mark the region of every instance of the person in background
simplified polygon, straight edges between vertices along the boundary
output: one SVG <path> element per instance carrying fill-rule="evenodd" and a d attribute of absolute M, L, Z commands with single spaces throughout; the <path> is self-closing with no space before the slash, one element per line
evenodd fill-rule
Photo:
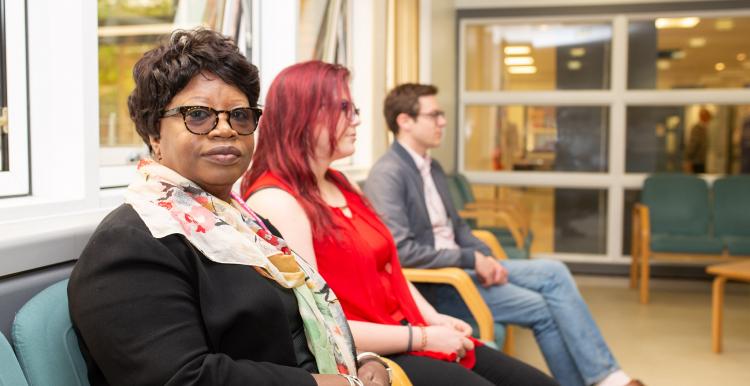
<path fill-rule="evenodd" d="M 385 119 L 396 140 L 388 151 L 372 166 L 364 188 L 366 195 L 388 227 L 396 242 L 399 256 L 404 267 L 424 268 L 457 267 L 465 269 L 473 279 L 497 322 L 525 326 L 532 329 L 549 368 L 557 381 L 564 386 L 635 386 L 642 385 L 621 370 L 600 333 L 570 273 L 562 262 L 547 260 L 498 260 L 492 256 L 488 247 L 472 235 L 470 228 L 453 207 L 445 174 L 439 163 L 430 157 L 428 151 L 439 146 L 447 121 L 436 97 L 438 90 L 434 85 L 403 84 L 390 91 L 384 102 Z M 455 299 L 449 292 L 452 288 L 434 285 L 422 291 L 427 299 L 442 308 L 444 299 Z"/>
<path fill-rule="evenodd" d="M 699 122 L 692 127 L 689 134 L 687 146 L 685 153 L 686 160 L 692 173 L 699 174 L 706 173 L 706 158 L 708 146 L 708 126 L 712 118 L 711 112 L 705 108 L 699 109 Z"/>
<path fill-rule="evenodd" d="M 436 312 L 403 276 L 393 238 L 356 187 L 339 172 L 330 168 L 333 161 L 353 155 L 359 116 L 349 91 L 349 71 L 342 66 L 312 61 L 290 66 L 277 76 L 270 87 L 252 166 L 242 182 L 243 196 L 252 208 L 275 224 L 294 250 L 319 270 L 339 298 L 350 324 L 358 348 L 386 355 L 401 366 L 415 386 L 496 385 L 553 385 L 557 383 L 537 370 L 471 339 L 471 327 L 465 322 Z"/>
<path fill-rule="evenodd" d="M 241 55 L 232 40 L 210 30 L 175 31 L 168 42 L 144 54 L 133 69 L 135 87 L 128 100 L 130 116 L 154 159 L 140 161 L 137 175 L 125 193 L 125 203 L 109 214 L 97 227 L 74 268 L 68 286 L 70 314 L 86 364 L 90 385 L 331 385 L 388 385 L 387 370 L 374 354 L 368 355 L 357 365 L 349 329 L 337 299 L 314 269 L 292 253 L 270 224 L 264 223 L 231 192 L 233 183 L 245 172 L 253 153 L 253 137 L 261 112 L 257 105 L 259 86 L 258 70 Z"/>

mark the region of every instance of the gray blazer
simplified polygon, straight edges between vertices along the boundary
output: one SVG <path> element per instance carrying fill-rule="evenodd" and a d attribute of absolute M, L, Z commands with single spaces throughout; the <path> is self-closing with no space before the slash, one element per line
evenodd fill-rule
<path fill-rule="evenodd" d="M 471 230 L 464 220 L 460 218 L 452 203 L 445 174 L 438 161 L 432 160 L 431 167 L 431 175 L 454 228 L 455 240 L 461 249 L 455 250 L 447 249 L 435 250 L 434 245 L 434 236 L 424 196 L 423 180 L 411 156 L 397 141 L 373 166 L 365 183 L 364 192 L 393 235 L 403 267 L 420 268 L 458 267 L 474 269 L 475 265 L 475 251 L 479 251 L 486 255 L 491 255 L 489 248 L 471 234 Z"/>

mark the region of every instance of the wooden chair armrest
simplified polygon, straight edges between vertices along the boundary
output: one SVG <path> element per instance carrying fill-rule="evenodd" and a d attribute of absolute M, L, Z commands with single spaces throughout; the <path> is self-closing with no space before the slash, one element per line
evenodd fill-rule
<path fill-rule="evenodd" d="M 494 327 L 494 321 L 491 312 L 479 293 L 470 277 L 466 272 L 459 268 L 418 269 L 410 268 L 404 268 L 403 272 L 407 280 L 417 283 L 447 284 L 453 286 L 458 292 L 470 311 L 477 323 L 479 331 L 479 339 L 485 341 L 494 341 L 495 336 Z"/>
<path fill-rule="evenodd" d="M 501 260 L 509 259 L 495 236 L 491 232 L 484 230 L 473 230 L 472 234 L 481 241 L 489 247 L 494 257 Z"/>
<path fill-rule="evenodd" d="M 392 371 L 392 382 L 391 386 L 412 386 L 412 384 L 408 377 L 402 368 L 395 362 L 387 358 L 383 357 L 381 358 L 388 364 Z"/>
<path fill-rule="evenodd" d="M 507 212 L 501 211 L 475 210 L 473 211 L 466 210 L 462 210 L 458 212 L 461 217 L 465 219 L 492 219 L 501 220 L 508 228 L 517 246 L 521 247 L 525 245 L 525 235 L 521 228 L 518 224 Z"/>

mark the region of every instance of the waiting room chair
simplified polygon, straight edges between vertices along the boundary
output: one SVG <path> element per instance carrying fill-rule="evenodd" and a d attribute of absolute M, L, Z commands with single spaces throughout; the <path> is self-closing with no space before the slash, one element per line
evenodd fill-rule
<path fill-rule="evenodd" d="M 533 239 L 533 235 L 529 228 L 528 216 L 519 203 L 509 203 L 494 201 L 477 201 L 474 196 L 469 181 L 461 174 L 448 176 L 448 183 L 452 201 L 460 216 L 465 219 L 472 229 L 480 229 L 490 231 L 497 239 L 502 246 L 508 258 L 513 259 L 524 259 L 529 258 L 530 246 Z M 497 224 L 499 221 L 502 225 L 489 226 L 480 225 L 480 221 L 486 221 Z"/>
<path fill-rule="evenodd" d="M 0 332 L 0 386 L 28 386 L 28 384 L 15 354 L 11 346 L 3 334 Z"/>
<path fill-rule="evenodd" d="M 738 175 L 719 178 L 713 184 L 713 206 L 714 214 L 715 236 L 722 240 L 730 256 L 750 256 L 750 175 Z"/>
<path fill-rule="evenodd" d="M 36 295 L 19 310 L 12 325 L 12 335 L 13 343 L 20 365 L 30 385 L 82 386 L 88 386 L 87 369 L 79 348 L 76 336 L 69 316 L 66 279 L 50 286 Z"/>
<path fill-rule="evenodd" d="M 470 276 L 461 268 L 448 268 L 426 269 L 403 268 L 403 272 L 407 280 L 416 283 L 445 284 L 454 287 L 465 304 L 474 320 L 479 333 L 478 338 L 493 347 L 503 346 L 503 351 L 510 355 L 514 352 L 513 338 L 502 324 L 496 324 L 490 310 L 482 298 Z M 499 249 L 499 245 L 492 234 L 486 231 L 476 230 L 472 233 L 482 240 L 494 240 L 495 247 Z M 499 254 L 496 256 L 505 256 Z"/>
<path fill-rule="evenodd" d="M 711 213 L 708 186 L 704 180 L 692 175 L 666 173 L 651 175 L 645 180 L 641 195 L 641 202 L 634 205 L 631 255 L 630 282 L 631 288 L 635 288 L 640 275 L 640 302 L 646 304 L 649 300 L 649 291 L 650 261 L 654 258 L 716 257 L 721 255 L 723 250 L 723 242 L 711 234 Z"/>

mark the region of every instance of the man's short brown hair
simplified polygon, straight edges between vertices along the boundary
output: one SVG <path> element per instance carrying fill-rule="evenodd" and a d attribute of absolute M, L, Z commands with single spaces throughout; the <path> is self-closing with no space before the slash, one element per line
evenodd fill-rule
<path fill-rule="evenodd" d="M 423 96 L 429 96 L 436 95 L 438 91 L 437 87 L 433 85 L 429 85 L 412 83 L 406 83 L 396 87 L 389 92 L 384 102 L 384 115 L 390 131 L 397 135 L 399 131 L 398 124 L 396 120 L 399 114 L 404 113 L 414 118 L 419 114 L 419 98 Z"/>

